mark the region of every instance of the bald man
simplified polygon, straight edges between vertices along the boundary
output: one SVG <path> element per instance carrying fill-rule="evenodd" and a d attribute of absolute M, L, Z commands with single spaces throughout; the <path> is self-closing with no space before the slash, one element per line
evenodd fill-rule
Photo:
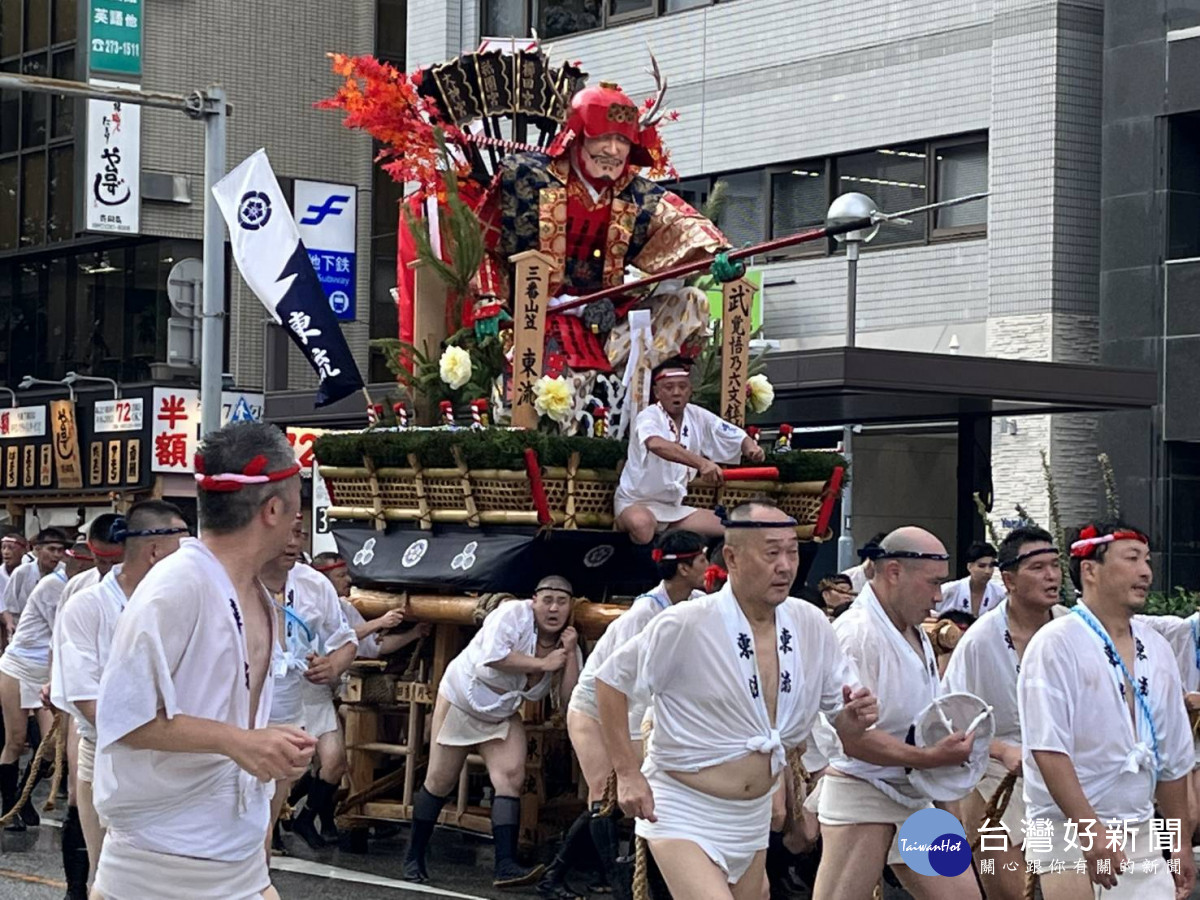
<path fill-rule="evenodd" d="M 863 686 L 879 695 L 878 727 L 864 733 L 841 736 L 842 750 L 831 757 L 829 770 L 820 783 L 818 814 L 824 845 L 813 900 L 858 900 L 871 895 L 886 863 L 890 864 L 902 884 L 917 900 L 969 900 L 980 896 L 971 868 L 954 877 L 920 875 L 902 863 L 896 843 L 896 830 L 916 811 L 933 805 L 910 783 L 905 770 L 961 765 L 970 757 L 974 735 L 955 733 L 931 747 L 916 747 L 905 740 L 917 717 L 941 692 L 935 654 L 921 624 L 941 596 L 941 585 L 948 575 L 948 553 L 940 540 L 921 528 L 905 527 L 888 534 L 873 553 L 873 575 L 849 610 L 832 625 L 842 649 L 857 668 Z"/>
<path fill-rule="evenodd" d="M 797 522 L 768 501 L 743 503 L 726 520 L 725 558 L 730 580 L 719 592 L 675 606 L 657 615 L 639 636 L 626 642 L 600 667 L 595 679 L 602 734 L 618 778 L 618 799 L 625 813 L 637 817 L 636 832 L 646 839 L 674 898 L 757 900 L 763 896 L 764 865 L 771 824 L 772 799 L 785 764 L 786 751 L 806 740 L 819 710 L 828 714 L 845 741 L 863 733 L 875 720 L 875 701 L 869 691 L 857 689 L 858 681 L 821 610 L 788 596 L 798 570 Z M 631 700 L 647 696 L 653 704 L 655 727 L 644 764 L 630 736 L 628 714 Z"/>

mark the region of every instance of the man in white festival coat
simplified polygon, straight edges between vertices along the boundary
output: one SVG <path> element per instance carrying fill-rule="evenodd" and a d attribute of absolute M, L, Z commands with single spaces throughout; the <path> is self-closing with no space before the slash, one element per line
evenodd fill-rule
<path fill-rule="evenodd" d="M 779 788 L 787 750 L 806 740 L 819 710 L 827 712 L 844 734 L 863 731 L 875 721 L 876 705 L 869 691 L 853 689 L 858 677 L 840 649 L 825 615 L 816 606 L 788 597 L 800 563 L 794 520 L 767 501 L 742 504 L 726 520 L 725 558 L 730 580 L 720 592 L 670 608 L 614 653 L 597 673 L 597 695 L 603 735 L 618 778 L 618 798 L 623 811 L 637 818 L 636 831 L 646 840 L 674 897 L 760 900 L 774 791 Z M 654 706 L 654 728 L 643 764 L 629 735 L 629 699 L 648 694 Z"/>
<path fill-rule="evenodd" d="M 273 687 L 269 669 L 275 634 L 274 607 L 258 579 L 263 565 L 283 551 L 300 507 L 299 465 L 282 432 L 263 423 L 234 423 L 206 436 L 196 459 L 200 540 L 188 539 L 142 581 L 119 618 L 97 700 L 94 801 L 102 823 L 108 830 L 98 865 L 92 900 L 161 900 L 165 889 L 189 900 L 276 900 L 264 851 L 275 779 L 298 778 L 309 765 L 317 741 L 294 727 L 266 727 Z"/>

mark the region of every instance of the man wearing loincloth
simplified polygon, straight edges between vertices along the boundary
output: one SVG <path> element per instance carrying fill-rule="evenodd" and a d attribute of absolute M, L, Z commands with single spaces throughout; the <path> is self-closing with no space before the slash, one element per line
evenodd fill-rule
<path fill-rule="evenodd" d="M 336 791 L 347 766 L 345 747 L 334 705 L 332 691 L 356 656 L 359 641 L 344 616 L 333 583 L 309 566 L 298 562 L 305 535 L 301 518 L 297 518 L 283 552 L 265 565 L 260 578 L 275 601 L 278 637 L 271 662 L 275 681 L 269 724 L 296 726 L 317 740 L 318 772 L 309 789 L 305 811 L 293 822 L 293 830 L 315 849 L 325 846 L 325 840 L 314 823 L 317 815 L 332 824 Z M 292 784 L 278 783 L 272 803 L 272 824 L 278 818 Z"/>
<path fill-rule="evenodd" d="M 0 697 L 5 729 L 3 750 L 0 754 L 0 813 L 8 814 L 23 791 L 25 782 L 32 777 L 35 783 L 41 773 L 35 769 L 32 761 L 18 778 L 18 762 L 25 749 L 30 713 L 35 713 L 40 735 L 47 736 L 53 723 L 53 711 L 42 704 L 42 689 L 50 680 L 50 647 L 55 616 L 68 580 L 78 575 L 94 563 L 81 539 L 66 554 L 65 565 L 54 568 L 38 581 L 26 600 L 15 632 L 0 661 Z M 27 801 L 5 827 L 6 831 L 24 831 L 26 826 L 39 826 L 40 818 L 31 801 Z"/>
<path fill-rule="evenodd" d="M 622 471 L 614 501 L 617 529 L 627 532 L 634 543 L 648 544 L 663 530 L 689 530 L 708 537 L 721 537 L 724 529 L 712 511 L 683 505 L 691 480 L 696 477 L 717 484 L 723 479 L 719 463 L 736 463 L 744 457 L 753 462 L 763 461 L 764 451 L 743 429 L 692 403 L 691 361 L 676 357 L 655 368 L 651 374 L 654 403 L 640 412 L 632 424 L 626 464 Z"/>
<path fill-rule="evenodd" d="M 937 614 L 955 611 L 969 614 L 976 619 L 1000 604 L 1005 596 L 1004 585 L 993 580 L 997 562 L 997 551 L 991 544 L 984 542 L 974 542 L 968 548 L 966 557 L 968 575 L 964 578 L 942 584 L 940 601 L 933 612 Z"/>
<path fill-rule="evenodd" d="M 1001 543 L 996 558 L 1008 597 L 965 632 L 952 653 L 942 684 L 948 692 L 970 692 L 993 708 L 995 727 L 987 772 L 972 795 L 962 802 L 963 819 L 969 830 L 979 826 L 982 837 L 977 859 L 991 859 L 989 867 L 980 866 L 980 877 L 989 900 L 1023 900 L 1027 865 L 1022 851 L 1023 823 L 1027 818 L 1023 795 L 1021 725 L 1018 710 L 1017 683 L 1023 657 L 1033 635 L 1050 621 L 1069 612 L 1059 602 L 1062 577 L 1058 551 L 1050 534 L 1036 526 L 1020 526 L 1009 533 Z M 986 806 L 1008 774 L 1018 775 L 1002 814 L 991 821 L 980 822 Z"/>
<path fill-rule="evenodd" d="M 595 846 L 604 874 L 614 891 L 622 891 L 616 869 L 619 809 L 608 815 L 601 815 L 607 779 L 613 768 L 603 741 L 596 698 L 596 673 L 606 660 L 627 641 L 638 635 L 655 616 L 681 602 L 702 596 L 708 564 L 703 537 L 688 531 L 673 531 L 662 536 L 652 554 L 662 581 L 650 591 L 636 598 L 630 609 L 610 624 L 589 655 L 572 694 L 567 716 L 568 733 L 588 789 L 588 807 L 571 826 L 560 851 L 538 887 L 539 896 L 551 898 L 575 897 L 565 887 L 566 875 L 586 854 L 588 838 Z M 631 698 L 629 712 L 629 737 L 641 752 L 641 724 L 647 708 L 647 697 Z"/>
<path fill-rule="evenodd" d="M 516 860 L 520 814 L 520 796 L 525 776 L 526 736 L 519 710 L 524 701 L 542 701 L 555 685 L 565 706 L 578 678 L 581 657 L 574 628 L 569 626 L 572 600 L 571 584 L 557 575 L 541 579 L 531 599 L 502 602 L 483 620 L 483 626 L 463 651 L 448 665 L 440 684 L 432 722 L 432 740 L 425 782 L 414 799 L 411 840 L 404 866 L 404 879 L 421 883 L 429 881 L 424 858 L 439 812 L 457 783 L 470 748 L 477 745 L 494 791 L 491 816 L 495 852 L 494 883 L 498 888 L 530 885 L 540 877 L 545 867 L 523 868 Z"/>
<path fill-rule="evenodd" d="M 1071 579 L 1083 597 L 1069 613 L 1042 627 L 1027 646 L 1017 684 L 1028 819 L 1049 821 L 1046 840 L 1026 843 L 1026 859 L 1043 870 L 1041 885 L 1045 900 L 1081 900 L 1098 896 L 1152 900 L 1190 896 L 1195 878 L 1187 779 L 1195 759 L 1182 688 L 1171 647 L 1163 637 L 1134 617 L 1145 605 L 1153 576 L 1145 533 L 1118 522 L 1089 523 L 1073 534 L 1069 559 Z M 1179 832 L 1161 828 L 1160 820 L 1177 820 Z M 1056 860 L 1065 863 L 1065 871 L 1045 872 Z M 1163 850 L 1170 848 L 1170 864 L 1163 859 Z"/>
<path fill-rule="evenodd" d="M 844 738 L 869 727 L 876 718 L 875 701 L 869 691 L 852 689 L 858 680 L 823 613 L 813 605 L 788 596 L 800 563 L 795 520 L 766 500 L 739 505 L 726 520 L 725 559 L 730 580 L 719 592 L 675 606 L 655 617 L 640 635 L 615 651 L 597 672 L 597 700 L 605 740 L 618 780 L 618 798 L 623 811 L 636 817 L 636 833 L 645 839 L 674 897 L 758 900 L 762 895 L 765 857 L 771 828 L 773 793 L 779 786 L 787 750 L 806 740 L 819 710 L 829 711 Z M 646 694 L 654 706 L 654 727 L 644 763 L 628 733 L 630 702 Z"/>
<path fill-rule="evenodd" d="M 872 552 L 872 577 L 854 603 L 832 626 L 844 651 L 857 668 L 862 684 L 879 695 L 879 725 L 866 733 L 842 737 L 842 750 L 832 756 L 827 774 L 821 779 L 817 810 L 824 845 L 814 893 L 816 900 L 859 900 L 870 895 L 886 864 L 891 866 L 904 887 L 919 900 L 969 900 L 980 896 L 971 870 L 954 877 L 921 875 L 902 863 L 895 832 L 917 810 L 931 807 L 931 801 L 910 783 L 905 769 L 956 766 L 969 760 L 974 736 L 955 732 L 931 747 L 918 747 L 905 741 L 918 716 L 941 692 L 935 654 L 921 624 L 940 595 L 940 584 L 947 577 L 949 556 L 940 540 L 925 530 L 909 526 L 888 533 Z"/>
<path fill-rule="evenodd" d="M 190 900 L 276 900 L 263 850 L 270 823 L 270 803 L 276 780 L 298 778 L 309 766 L 317 740 L 292 726 L 267 727 L 273 689 L 270 664 L 276 633 L 274 605 L 258 578 L 263 567 L 285 550 L 300 506 L 299 464 L 281 431 L 261 422 L 234 423 L 207 435 L 195 460 L 200 539 L 184 539 L 177 551 L 150 570 L 119 617 L 97 699 L 94 803 L 108 830 L 97 868 L 92 900 L 161 900 L 165 893 Z"/>
<path fill-rule="evenodd" d="M 96 701 L 118 618 L 132 594 L 153 566 L 176 550 L 189 529 L 179 509 L 163 501 L 149 500 L 136 503 L 125 517 L 109 524 L 109 541 L 124 549 L 124 559 L 96 584 L 77 591 L 69 603 L 62 604 L 53 624 L 51 694 L 53 705 L 71 715 L 78 735 L 78 748 L 71 767 L 77 784 L 63 825 L 62 848 L 70 898 L 86 897 L 89 873 L 94 873 L 105 835 L 93 804 L 92 785 L 94 768 Z"/>
<path fill-rule="evenodd" d="M 13 570 L 4 591 L 0 620 L 8 639 L 11 640 L 22 612 L 29 596 L 38 583 L 60 565 L 69 542 L 67 535 L 60 528 L 49 528 L 40 530 L 33 540 L 32 558 L 23 562 Z"/>

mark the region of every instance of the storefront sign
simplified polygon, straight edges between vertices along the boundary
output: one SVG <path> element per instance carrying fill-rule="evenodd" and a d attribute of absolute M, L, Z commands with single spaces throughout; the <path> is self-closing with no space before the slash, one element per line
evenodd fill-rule
<path fill-rule="evenodd" d="M 28 444 L 23 447 L 22 483 L 24 488 L 30 488 L 34 486 L 35 482 L 35 449 L 33 445 Z"/>
<path fill-rule="evenodd" d="M 95 441 L 90 444 L 89 451 L 89 483 L 93 485 L 99 485 L 103 483 L 103 443 L 100 441 Z"/>
<path fill-rule="evenodd" d="M 83 483 L 78 434 L 76 425 L 74 401 L 69 400 L 54 400 L 50 404 L 52 444 L 58 488 L 82 489 Z"/>
<path fill-rule="evenodd" d="M 296 455 L 296 460 L 301 466 L 301 476 L 306 478 L 311 476 L 316 460 L 313 453 L 313 445 L 317 438 L 327 434 L 340 433 L 334 430 L 291 426 L 286 429 L 286 436 Z"/>
<path fill-rule="evenodd" d="M 91 72 L 105 72 L 137 77 L 142 75 L 142 17 L 143 7 L 142 0 L 89 0 L 88 9 L 89 22 L 88 67 Z"/>
<path fill-rule="evenodd" d="M 19 485 L 19 449 L 15 446 L 10 446 L 6 448 L 5 461 L 5 473 L 4 484 L 7 489 L 16 489 Z"/>
<path fill-rule="evenodd" d="M 52 451 L 51 447 L 48 443 L 42 445 L 39 449 L 39 478 L 38 482 L 40 487 L 49 487 L 52 483 L 53 474 L 52 469 Z"/>
<path fill-rule="evenodd" d="M 152 472 L 194 474 L 194 459 L 200 441 L 200 397 L 197 389 L 155 387 L 152 394 L 151 432 Z M 222 426 L 230 421 L 260 420 L 264 401 L 262 394 L 230 392 L 222 392 Z"/>
<path fill-rule="evenodd" d="M 88 100 L 86 138 L 84 190 L 85 231 L 135 235 L 140 232 L 140 106 L 119 101 Z M 93 86 L 133 88 L 137 86 L 93 81 Z"/>
<path fill-rule="evenodd" d="M 93 432 L 97 434 L 117 432 L 139 431 L 143 428 L 144 414 L 144 398 L 123 399 L 96 401 L 94 405 Z"/>
<path fill-rule="evenodd" d="M 303 180 L 297 180 L 294 185 L 294 210 L 300 236 L 334 313 L 339 320 L 354 320 L 356 316 L 356 291 L 357 190 L 355 186 Z"/>
<path fill-rule="evenodd" d="M 19 407 L 0 410 L 0 439 L 14 438 L 40 437 L 46 435 L 46 406 L 37 406 L 35 407 Z"/>

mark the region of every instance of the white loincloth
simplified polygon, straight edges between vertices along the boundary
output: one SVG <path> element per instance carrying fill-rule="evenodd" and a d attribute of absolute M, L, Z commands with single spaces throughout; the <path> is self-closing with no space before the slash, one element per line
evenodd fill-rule
<path fill-rule="evenodd" d="M 657 525 L 656 531 L 660 533 L 664 531 L 671 525 L 684 519 L 697 511 L 697 508 L 683 505 L 672 505 L 652 500 L 642 500 L 617 498 L 614 502 L 614 514 L 618 517 L 627 509 L 632 506 L 640 506 L 645 508 L 656 518 Z"/>
<path fill-rule="evenodd" d="M 229 862 L 180 856 L 149 851 L 134 847 L 110 831 L 106 837 L 95 874 L 94 890 L 104 900 L 162 900 L 166 896 L 198 900 L 257 900 L 271 886 L 265 853 L 259 851 L 242 861 Z"/>
<path fill-rule="evenodd" d="M 685 785 L 664 772 L 651 772 L 648 778 L 653 794 L 656 823 L 636 818 L 635 826 L 636 834 L 648 840 L 663 839 L 685 840 L 698 845 L 712 861 L 725 872 L 729 884 L 736 884 L 746 873 L 756 853 L 767 848 L 769 842 L 773 789 L 761 797 L 747 800 L 729 800 L 708 795 Z"/>
<path fill-rule="evenodd" d="M 805 808 L 811 811 L 815 808 L 821 825 L 832 826 L 867 824 L 881 824 L 892 825 L 899 829 L 916 810 L 911 806 L 904 805 L 889 797 L 870 783 L 858 778 L 831 772 L 821 778 L 814 793 L 805 801 Z M 897 843 L 893 839 L 889 849 L 887 863 L 891 865 L 903 865 Z M 926 800 L 923 808 L 931 808 L 933 804 Z"/>
<path fill-rule="evenodd" d="M 49 666 L 11 652 L 6 652 L 0 659 L 0 671 L 19 682 L 21 710 L 42 709 L 41 688 L 51 680 Z"/>
<path fill-rule="evenodd" d="M 510 719 L 495 723 L 482 720 L 470 715 L 453 704 L 449 704 L 448 712 L 438 733 L 435 737 L 436 742 L 444 746 L 474 746 L 493 740 L 503 740 L 507 738 L 510 727 Z"/>
<path fill-rule="evenodd" d="M 313 691 L 306 691 L 303 707 L 303 728 L 310 735 L 318 738 L 327 733 L 338 731 L 338 720 L 329 689 L 325 686 L 317 686 L 322 688 L 320 694 Z"/>
<path fill-rule="evenodd" d="M 94 771 L 95 744 L 93 740 L 80 735 L 78 749 L 76 768 L 76 779 L 88 783 L 93 782 Z"/>
<path fill-rule="evenodd" d="M 1118 882 L 1116 887 L 1107 890 L 1092 884 L 1095 900 L 1170 900 L 1175 896 L 1173 879 L 1161 850 L 1153 849 L 1157 842 L 1151 835 L 1151 822 L 1130 824 L 1129 831 L 1137 830 L 1136 837 L 1130 837 L 1123 851 L 1127 860 L 1135 865 L 1124 874 L 1113 868 Z M 1030 843 L 1025 850 L 1026 864 L 1041 864 L 1041 879 L 1056 878 L 1059 874 L 1050 874 L 1050 867 L 1060 861 L 1066 869 L 1060 874 L 1082 879 L 1088 876 L 1077 873 L 1076 862 L 1085 859 L 1077 841 L 1083 837 L 1075 838 L 1075 846 L 1067 848 L 1066 823 L 1060 820 L 1048 820 L 1052 828 L 1052 838 L 1048 852 L 1045 844 Z M 1091 829 L 1095 846 L 1108 846 L 1104 822 L 1097 822 Z M 1143 872 L 1143 864 L 1149 862 L 1154 869 L 1150 872 Z M 1087 823 L 1081 823 L 1080 832 L 1087 830 Z"/>

